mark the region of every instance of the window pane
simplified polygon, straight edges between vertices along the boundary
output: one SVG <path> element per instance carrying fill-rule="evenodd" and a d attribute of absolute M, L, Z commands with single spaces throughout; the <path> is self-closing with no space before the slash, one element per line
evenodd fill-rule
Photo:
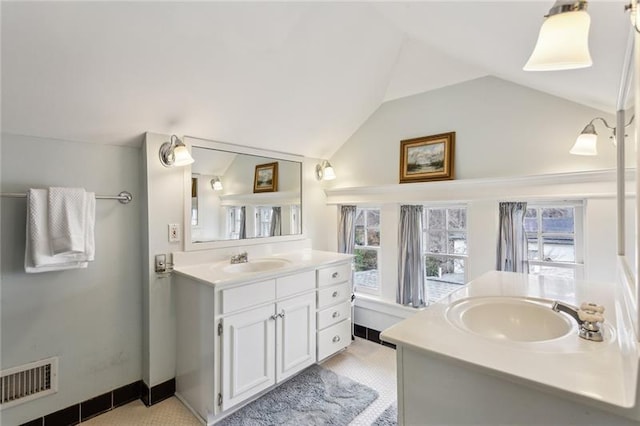
<path fill-rule="evenodd" d="M 367 227 L 378 227 L 380 222 L 380 211 L 377 209 L 371 209 L 373 210 L 368 210 L 366 211 L 367 217 Z"/>
<path fill-rule="evenodd" d="M 530 236 L 527 238 L 528 242 L 528 259 L 531 260 L 539 260 L 539 248 L 538 241 L 537 237 L 533 236 L 533 237 Z"/>
<path fill-rule="evenodd" d="M 575 272 L 573 268 L 566 268 L 545 266 L 535 265 L 530 265 L 530 274 L 550 276 L 566 278 L 573 279 L 575 278 Z"/>
<path fill-rule="evenodd" d="M 538 212 L 536 208 L 529 208 L 526 212 L 524 221 L 525 231 L 528 232 L 536 232 L 537 234 L 538 228 L 538 223 L 537 216 Z"/>
<path fill-rule="evenodd" d="M 425 256 L 425 269 L 427 280 L 440 281 L 460 284 L 464 284 L 464 260 L 462 259 L 443 258 L 432 256 Z"/>
<path fill-rule="evenodd" d="M 354 249 L 355 261 L 355 268 L 356 272 L 363 271 L 377 270 L 378 266 L 377 250 L 363 249 Z"/>
<path fill-rule="evenodd" d="M 573 237 L 551 237 L 553 238 L 545 237 L 543 241 L 544 261 L 563 262 L 575 262 L 575 245 Z"/>
<path fill-rule="evenodd" d="M 355 222 L 356 226 L 361 225 L 359 226 L 364 226 L 364 216 L 365 214 L 363 210 L 357 210 L 356 213 L 356 218 Z"/>
<path fill-rule="evenodd" d="M 459 232 L 450 232 L 449 234 L 448 253 L 453 254 L 467 254 L 467 249 L 466 234 Z"/>
<path fill-rule="evenodd" d="M 367 244 L 365 245 L 372 246 L 379 246 L 380 244 L 380 233 L 379 229 L 367 229 Z"/>
<path fill-rule="evenodd" d="M 451 230 L 466 230 L 466 209 L 460 209 L 448 209 L 448 228 Z"/>
<path fill-rule="evenodd" d="M 428 209 L 428 229 L 445 229 L 445 225 L 446 209 Z"/>
<path fill-rule="evenodd" d="M 566 208 L 542 208 L 542 232 L 574 233 L 574 209 L 570 207 Z"/>
<path fill-rule="evenodd" d="M 355 229 L 355 245 L 357 245 L 361 246 L 365 245 L 365 230 L 363 226 L 356 226 Z"/>
<path fill-rule="evenodd" d="M 431 253 L 446 253 L 446 231 L 428 231 L 428 242 L 427 251 Z"/>

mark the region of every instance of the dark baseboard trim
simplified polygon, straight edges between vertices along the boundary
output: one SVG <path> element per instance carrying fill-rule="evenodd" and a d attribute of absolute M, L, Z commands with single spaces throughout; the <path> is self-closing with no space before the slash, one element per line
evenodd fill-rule
<path fill-rule="evenodd" d="M 372 329 L 356 324 L 354 324 L 354 333 L 356 337 L 364 338 L 365 339 L 391 348 L 395 350 L 397 345 L 387 342 L 380 340 L 380 331 Z"/>
<path fill-rule="evenodd" d="M 175 377 L 169 380 L 154 386 L 150 388 L 142 381 L 142 391 L 140 397 L 144 404 L 149 407 L 158 403 L 174 395 L 175 393 L 176 386 Z"/>
<path fill-rule="evenodd" d="M 21 426 L 72 426 L 115 408 L 133 401 L 139 399 L 142 385 L 142 381 L 137 381 L 127 385 L 123 386 L 113 390 L 57 411 L 22 424 Z"/>

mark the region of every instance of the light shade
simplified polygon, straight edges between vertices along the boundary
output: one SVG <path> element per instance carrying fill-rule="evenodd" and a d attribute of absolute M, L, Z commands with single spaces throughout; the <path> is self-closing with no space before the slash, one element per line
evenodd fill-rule
<path fill-rule="evenodd" d="M 576 140 L 574 145 L 569 152 L 574 155 L 593 156 L 597 155 L 597 149 L 596 145 L 597 139 L 597 135 L 590 133 L 581 133 Z"/>
<path fill-rule="evenodd" d="M 589 49 L 588 39 L 590 23 L 590 18 L 586 10 L 579 10 L 558 13 L 547 17 L 542 25 L 534 51 L 523 69 L 527 71 L 542 71 L 575 69 L 588 67 L 592 65 L 592 61 Z"/>
<path fill-rule="evenodd" d="M 336 175 L 334 170 L 330 163 L 326 160 L 323 160 L 321 163 L 316 165 L 316 176 L 317 180 L 332 180 L 336 179 Z"/>
<path fill-rule="evenodd" d="M 223 186 L 221 182 L 219 177 L 215 176 L 211 181 L 211 185 L 213 190 L 218 191 L 223 189 Z"/>
<path fill-rule="evenodd" d="M 164 167 L 185 166 L 194 163 L 194 160 L 185 145 L 176 135 L 171 135 L 171 142 L 166 142 L 160 147 L 159 154 L 160 160 Z"/>

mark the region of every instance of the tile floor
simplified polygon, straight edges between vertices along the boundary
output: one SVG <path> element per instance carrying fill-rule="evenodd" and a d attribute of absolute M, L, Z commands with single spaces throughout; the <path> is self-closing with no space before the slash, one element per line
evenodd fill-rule
<path fill-rule="evenodd" d="M 351 378 L 378 391 L 379 397 L 352 422 L 351 426 L 367 426 L 372 424 L 377 418 L 390 404 L 396 400 L 396 365 L 395 350 L 360 338 L 356 338 L 352 345 L 347 349 L 321 364 L 341 375 Z M 149 408 L 145 407 L 142 402 L 138 400 L 82 423 L 87 426 L 199 426 L 201 424 L 177 398 L 172 397 Z"/>

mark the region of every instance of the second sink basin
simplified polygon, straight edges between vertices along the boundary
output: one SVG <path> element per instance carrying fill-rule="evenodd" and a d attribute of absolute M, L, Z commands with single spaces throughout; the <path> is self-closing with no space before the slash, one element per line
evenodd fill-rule
<path fill-rule="evenodd" d="M 283 259 L 256 259 L 244 263 L 230 264 L 224 267 L 223 270 L 228 273 L 251 273 L 267 271 L 284 267 L 290 264 L 290 261 Z"/>
<path fill-rule="evenodd" d="M 447 319 L 452 323 L 460 328 L 485 337 L 507 341 L 526 342 L 539 342 L 555 339 L 566 335 L 574 331 L 574 326 L 570 319 L 559 313 L 553 311 L 550 304 L 526 298 L 498 297 L 480 297 L 464 299 L 453 303 L 447 310 Z"/>

